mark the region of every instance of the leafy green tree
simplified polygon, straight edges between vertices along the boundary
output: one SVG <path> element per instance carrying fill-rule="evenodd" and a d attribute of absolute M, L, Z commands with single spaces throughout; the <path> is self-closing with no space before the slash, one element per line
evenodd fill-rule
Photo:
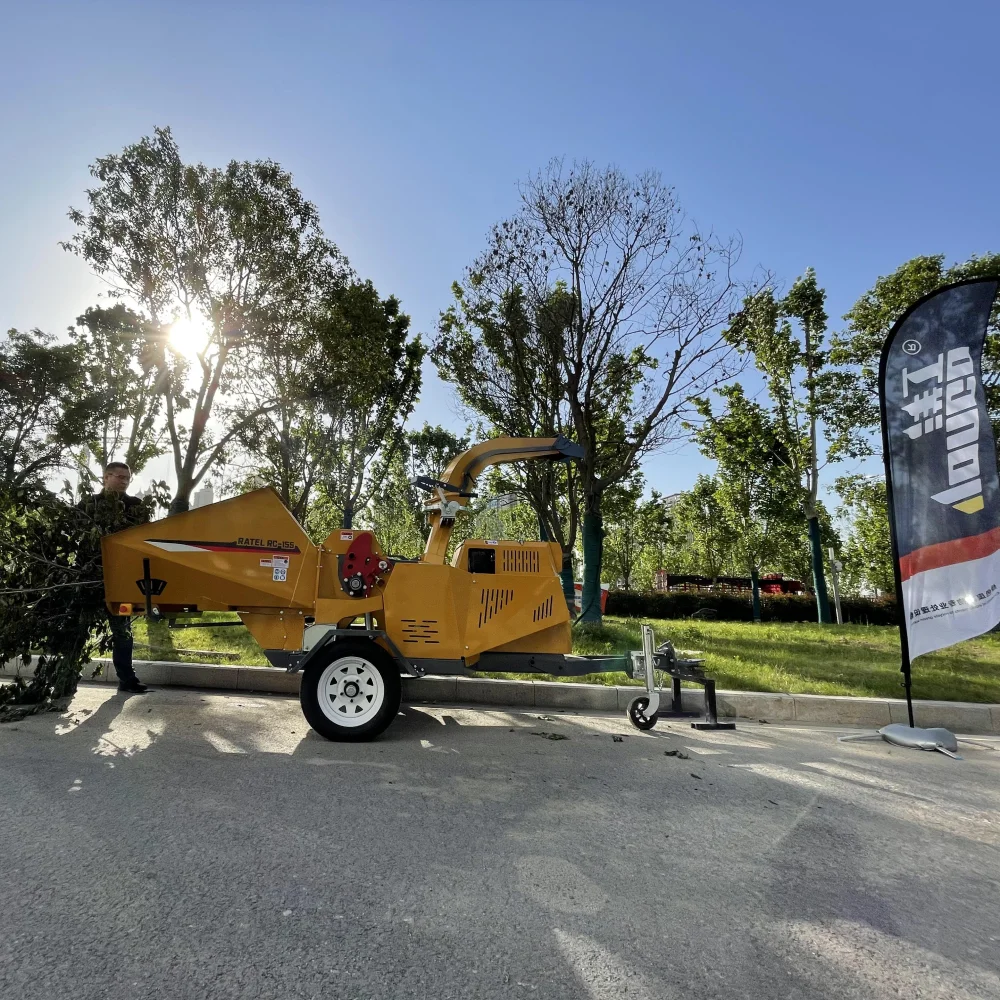
<path fill-rule="evenodd" d="M 895 593 L 895 582 L 891 546 L 885 480 L 879 477 L 855 475 L 838 478 L 835 486 L 844 503 L 837 511 L 841 517 L 849 519 L 849 532 L 842 556 L 845 588 L 857 592 L 873 592 L 877 595 Z"/>
<path fill-rule="evenodd" d="M 92 484 L 100 482 L 100 471 L 112 460 L 125 461 L 136 475 L 149 461 L 163 453 L 162 398 L 157 391 L 155 370 L 143 369 L 142 362 L 147 346 L 149 332 L 143 318 L 123 304 L 119 303 L 109 308 L 89 307 L 69 331 L 71 339 L 79 347 L 80 363 L 87 371 L 90 382 L 102 398 L 91 432 L 78 455 L 78 469 Z M 90 466 L 91 458 L 97 465 L 96 473 Z"/>
<path fill-rule="evenodd" d="M 745 299 L 742 310 L 733 318 L 726 336 L 742 352 L 750 354 L 764 379 L 772 406 L 770 414 L 760 416 L 760 432 L 769 435 L 756 454 L 763 460 L 783 465 L 799 487 L 801 512 L 808 531 L 812 560 L 812 571 L 819 621 L 829 623 L 831 619 L 826 587 L 819 497 L 820 473 L 828 462 L 869 453 L 868 443 L 850 413 L 835 405 L 855 375 L 831 363 L 826 334 L 825 290 L 819 288 L 814 271 L 810 267 L 780 300 L 769 288 Z M 743 393 L 727 396 L 729 419 L 738 419 L 734 404 L 744 405 Z M 754 461 L 754 449 L 746 449 L 747 460 Z"/>
<path fill-rule="evenodd" d="M 699 474 L 691 490 L 683 493 L 671 509 L 669 517 L 668 556 L 662 561 L 675 573 L 707 576 L 714 579 L 727 573 L 733 562 L 734 533 L 724 515 L 718 498 L 719 482 L 715 477 Z"/>
<path fill-rule="evenodd" d="M 15 490 L 28 485 L 42 485 L 47 478 L 72 465 L 70 449 L 85 442 L 106 413 L 107 398 L 92 381 L 80 347 L 75 344 L 57 344 L 52 337 L 37 330 L 26 332 L 10 330 L 0 342 L 0 482 L 6 490 Z"/>
<path fill-rule="evenodd" d="M 469 317 L 502 315 L 511 295 L 524 297 L 524 313 L 538 329 L 549 305 L 557 307 L 551 333 L 560 339 L 530 367 L 540 384 L 551 369 L 554 387 L 561 385 L 560 407 L 565 402 L 574 437 L 586 451 L 579 466 L 584 562 L 583 620 L 599 621 L 603 542 L 602 503 L 607 490 L 628 478 L 648 453 L 683 434 L 682 422 L 694 399 L 733 374 L 730 347 L 721 331 L 731 312 L 736 287 L 730 271 L 739 249 L 736 241 L 722 242 L 693 228 L 685 219 L 672 192 L 654 172 L 629 178 L 615 168 L 600 170 L 586 161 L 567 169 L 557 160 L 522 186 L 519 212 L 492 228 L 487 250 L 474 261 L 460 287 Z M 490 331 L 479 324 L 479 336 L 488 346 Z"/>
<path fill-rule="evenodd" d="M 445 470 L 454 458 L 470 448 L 472 442 L 468 436 L 456 434 L 440 425 L 431 426 L 426 421 L 421 429 L 406 432 L 405 445 L 408 456 L 406 463 L 408 474 L 406 485 L 406 494 L 412 506 L 415 518 L 420 527 L 421 549 L 429 534 L 429 526 L 426 522 L 423 504 L 425 493 L 411 485 L 412 480 L 420 476 L 441 479 Z M 459 521 L 459 531 L 463 530 Z"/>
<path fill-rule="evenodd" d="M 426 421 L 421 429 L 407 432 L 405 439 L 408 456 L 408 468 L 411 479 L 421 475 L 439 479 L 452 460 L 471 446 L 471 439 L 465 435 L 459 435 L 439 425 L 432 426 Z"/>
<path fill-rule="evenodd" d="M 419 393 L 424 349 L 419 339 L 408 339 L 409 317 L 400 312 L 396 298 L 381 299 L 371 282 L 353 282 L 328 289 L 325 297 L 282 324 L 281 335 L 268 336 L 249 349 L 257 360 L 242 397 L 242 409 L 248 416 L 239 435 L 245 481 L 272 485 L 295 516 L 305 522 L 312 498 L 322 496 L 320 520 L 333 526 L 351 526 L 354 514 L 381 485 L 385 463 L 401 446 L 402 429 Z M 261 404 L 268 399 L 276 401 L 269 409 Z"/>
<path fill-rule="evenodd" d="M 701 404 L 703 421 L 696 433 L 696 440 L 704 453 L 719 463 L 713 502 L 725 527 L 727 541 L 736 562 L 751 578 L 754 620 L 760 621 L 760 574 L 766 568 L 777 568 L 785 554 L 802 538 L 802 487 L 795 466 L 788 460 L 782 416 L 747 398 L 743 387 L 737 384 L 718 390 L 726 405 L 723 413 L 715 415 L 706 401 Z"/>
<path fill-rule="evenodd" d="M 664 567 L 670 539 L 671 529 L 670 518 L 662 494 L 653 489 L 649 498 L 638 505 L 635 530 L 640 542 L 639 551 L 636 563 L 636 589 L 647 591 L 653 588 L 657 572 Z"/>
<path fill-rule="evenodd" d="M 518 284 L 503 289 L 498 295 L 480 294 L 482 285 L 477 275 L 469 275 L 469 288 L 453 285 L 454 303 L 442 315 L 432 355 L 441 378 L 453 384 L 462 403 L 488 422 L 481 433 L 519 437 L 573 436 L 561 366 L 572 303 L 564 285 L 558 285 L 540 302 L 530 302 Z M 567 602 L 575 600 L 573 557 L 579 527 L 578 474 L 573 465 L 532 462 L 513 464 L 498 471 L 497 490 L 519 494 L 531 504 L 547 539 L 560 541 L 563 555 L 562 582 Z"/>
<path fill-rule="evenodd" d="M 422 528 L 422 513 L 415 499 L 405 453 L 399 448 L 389 458 L 381 478 L 381 488 L 374 492 L 365 509 L 359 513 L 359 525 L 373 530 L 384 552 L 392 556 L 414 558 L 420 555 L 424 548 L 425 540 Z"/>
<path fill-rule="evenodd" d="M 605 494 L 602 507 L 604 536 L 603 542 L 605 574 L 627 591 L 634 590 L 636 572 L 645 544 L 640 532 L 641 497 L 644 489 L 644 482 L 640 474 L 634 474 L 627 482 L 619 484 Z"/>
<path fill-rule="evenodd" d="M 226 397 L 238 391 L 250 369 L 248 345 L 282 331 L 282 319 L 300 303 L 312 301 L 316 290 L 346 279 L 349 269 L 339 250 L 322 234 L 317 211 L 293 184 L 291 175 L 272 161 L 232 161 L 223 169 L 184 163 L 170 129 L 160 128 L 118 153 L 100 158 L 90 167 L 97 184 L 87 192 L 87 211 L 72 209 L 69 216 L 78 231 L 63 247 L 81 257 L 109 284 L 111 296 L 127 299 L 151 325 L 147 364 L 156 368 L 177 484 L 171 510 L 188 510 L 191 493 L 249 423 L 278 404 L 278 399 L 259 400 L 253 411 L 226 405 Z M 178 346 L 178 330 L 196 334 L 203 329 L 204 342 L 186 353 Z"/>
<path fill-rule="evenodd" d="M 890 275 L 880 277 L 871 289 L 864 293 L 845 316 L 847 327 L 832 340 L 831 359 L 835 364 L 850 367 L 853 377 L 842 385 L 835 407 L 858 426 L 877 431 L 880 425 L 878 373 L 881 350 L 893 325 L 919 298 L 956 281 L 975 278 L 1000 278 L 1000 253 L 989 253 L 946 267 L 944 255 L 918 256 L 904 263 Z M 995 305 L 983 356 L 983 375 L 987 403 L 995 425 L 1000 424 L 1000 336 L 1000 306 Z"/>
<path fill-rule="evenodd" d="M 351 527 L 354 515 L 381 486 L 386 466 L 397 452 L 405 451 L 405 424 L 412 412 L 421 388 L 423 360 L 427 351 L 420 338 L 408 338 L 410 317 L 401 311 L 396 297 L 381 299 L 371 282 L 351 283 L 338 296 L 318 334 L 327 343 L 353 346 L 349 362 L 341 372 L 319 372 L 313 392 L 320 406 L 329 448 L 322 463 L 324 493 L 342 510 L 344 527 Z"/>

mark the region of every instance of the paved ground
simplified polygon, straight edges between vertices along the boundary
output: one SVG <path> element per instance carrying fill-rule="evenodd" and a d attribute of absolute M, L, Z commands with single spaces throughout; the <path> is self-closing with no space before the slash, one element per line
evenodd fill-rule
<path fill-rule="evenodd" d="M 377 744 L 333 745 L 308 732 L 295 700 L 170 690 L 128 699 L 92 685 L 81 690 L 68 717 L 35 718 L 0 728 L 0 996 L 7 1000 L 116 998 L 422 998 L 636 998 L 933 998 L 937 1000 L 998 1000 L 1000 990 L 1000 753 L 967 747 L 965 761 L 875 744 L 837 744 L 834 730 L 745 724 L 734 733 L 696 733 L 678 722 L 641 736 L 618 717 L 409 707 Z"/>

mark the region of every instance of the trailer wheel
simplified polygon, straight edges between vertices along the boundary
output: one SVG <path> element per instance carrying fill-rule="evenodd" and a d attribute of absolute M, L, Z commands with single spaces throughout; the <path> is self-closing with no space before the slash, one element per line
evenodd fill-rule
<path fill-rule="evenodd" d="M 646 710 L 649 704 L 649 699 L 644 696 L 633 698 L 629 703 L 627 713 L 629 719 L 636 728 L 645 731 L 650 730 L 654 728 L 658 719 L 658 714 L 646 715 Z"/>
<path fill-rule="evenodd" d="M 373 739 L 384 731 L 397 715 L 401 698 L 401 680 L 397 664 L 382 648 L 370 641 L 348 639 L 334 641 L 328 655 L 306 667 L 303 673 L 300 690 L 300 705 L 310 726 L 327 739 L 337 741 L 361 741 Z"/>

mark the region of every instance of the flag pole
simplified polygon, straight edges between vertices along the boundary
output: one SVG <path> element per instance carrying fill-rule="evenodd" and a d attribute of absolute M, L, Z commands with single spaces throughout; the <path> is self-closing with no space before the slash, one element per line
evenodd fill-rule
<path fill-rule="evenodd" d="M 905 616 L 893 494 L 893 485 L 886 404 L 887 392 L 885 382 L 889 352 L 901 320 L 892 329 L 883 346 L 880 358 L 879 385 L 879 396 L 884 464 L 885 468 L 887 511 L 889 520 L 891 552 L 895 584 L 895 593 L 901 652 L 901 671 L 903 675 L 909 727 L 914 729 L 914 719 L 911 684 L 911 663 L 909 650 L 907 626 Z"/>

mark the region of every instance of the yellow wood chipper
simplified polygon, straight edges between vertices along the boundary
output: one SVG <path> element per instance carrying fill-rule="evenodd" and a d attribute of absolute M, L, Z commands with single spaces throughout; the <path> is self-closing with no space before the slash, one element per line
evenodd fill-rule
<path fill-rule="evenodd" d="M 420 476 L 413 484 L 427 492 L 425 507 L 431 529 L 423 555 L 412 561 L 386 554 L 371 531 L 348 528 L 335 530 L 320 546 L 313 543 L 273 490 L 267 488 L 110 535 L 103 539 L 105 598 L 111 614 L 143 613 L 166 618 L 216 611 L 236 612 L 274 666 L 301 672 L 300 702 L 308 723 L 321 735 L 334 740 L 365 740 L 382 733 L 399 711 L 402 674 L 472 675 L 481 670 L 572 675 L 629 668 L 624 657 L 580 657 L 571 655 L 571 619 L 558 574 L 562 560 L 559 543 L 466 539 L 445 562 L 455 518 L 470 501 L 478 475 L 493 464 L 536 459 L 569 461 L 583 454 L 579 446 L 563 438 L 501 438 L 487 441 L 454 458 L 439 481 Z M 643 729 L 655 725 L 659 696 L 652 683 L 654 658 L 650 634 L 648 657 L 634 661 L 647 681 L 647 697 L 636 699 L 628 714 Z"/>

